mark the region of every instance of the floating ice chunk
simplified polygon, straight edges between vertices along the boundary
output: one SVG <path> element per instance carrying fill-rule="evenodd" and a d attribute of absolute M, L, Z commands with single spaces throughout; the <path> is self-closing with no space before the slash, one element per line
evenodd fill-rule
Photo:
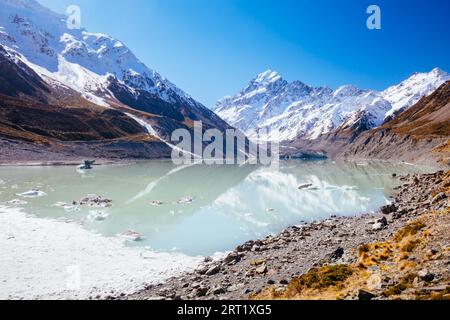
<path fill-rule="evenodd" d="M 121 237 L 127 240 L 132 241 L 138 241 L 142 240 L 142 235 L 136 231 L 130 230 L 121 234 Z"/>
<path fill-rule="evenodd" d="M 311 187 L 314 185 L 310 183 L 307 183 L 303 184 L 299 186 L 298 187 L 299 190 L 302 190 L 311 188 Z"/>
<path fill-rule="evenodd" d="M 54 206 L 63 208 L 65 211 L 69 212 L 80 211 L 80 207 L 75 204 L 69 204 L 62 202 L 58 202 L 54 204 Z"/>
<path fill-rule="evenodd" d="M 88 217 L 89 219 L 98 221 L 102 221 L 106 220 L 109 216 L 109 214 L 105 212 L 101 211 L 90 211 Z"/>
<path fill-rule="evenodd" d="M 86 205 L 86 206 L 95 207 L 104 207 L 104 208 L 113 206 L 112 205 L 112 200 L 93 194 L 89 195 L 88 195 L 82 199 L 79 202 L 81 206 Z"/>
<path fill-rule="evenodd" d="M 353 190 L 357 190 L 360 189 L 356 186 L 349 186 L 345 185 L 341 187 L 343 188 L 341 189 L 345 190 L 349 190 L 349 191 Z"/>
<path fill-rule="evenodd" d="M 27 203 L 26 201 L 19 199 L 14 199 L 5 203 L 8 205 L 26 205 Z"/>
<path fill-rule="evenodd" d="M 154 200 L 156 201 L 152 201 L 150 204 L 150 205 L 155 206 L 162 206 L 164 203 L 162 201 Z"/>
<path fill-rule="evenodd" d="M 188 196 L 188 197 L 181 198 L 181 199 L 176 202 L 180 205 L 191 204 L 194 200 L 193 198 Z"/>
<path fill-rule="evenodd" d="M 273 208 L 269 208 L 265 211 L 270 212 L 274 212 L 277 211 Z"/>
<path fill-rule="evenodd" d="M 32 190 L 24 192 L 24 193 L 17 194 L 15 195 L 23 197 L 27 198 L 31 198 L 42 197 L 47 195 L 46 193 L 37 189 L 32 189 Z"/>
<path fill-rule="evenodd" d="M 0 179 L 0 185 L 3 185 L 7 183 L 3 180 L 1 179 Z"/>

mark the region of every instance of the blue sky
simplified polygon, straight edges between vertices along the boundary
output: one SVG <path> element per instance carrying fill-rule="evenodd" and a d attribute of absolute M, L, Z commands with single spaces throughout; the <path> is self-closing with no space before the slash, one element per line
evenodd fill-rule
<path fill-rule="evenodd" d="M 38 0 L 55 11 L 63 13 L 68 5 L 78 4 L 82 11 L 82 26 L 91 31 L 106 33 L 123 41 L 142 61 L 162 74 L 198 100 L 210 107 L 222 96 L 234 94 L 243 87 L 257 74 L 267 69 L 277 70 L 287 81 L 299 80 L 312 85 L 326 85 L 334 88 L 344 84 L 354 84 L 361 87 L 381 90 L 402 80 L 417 71 L 428 71 L 437 66 L 450 72 L 450 18 L 450 1 L 444 0 L 369 0 L 345 0 L 339 1 L 319 0 L 95 0 Z M 382 30 L 368 30 L 366 26 L 366 8 L 373 3 L 379 5 L 382 11 Z"/>

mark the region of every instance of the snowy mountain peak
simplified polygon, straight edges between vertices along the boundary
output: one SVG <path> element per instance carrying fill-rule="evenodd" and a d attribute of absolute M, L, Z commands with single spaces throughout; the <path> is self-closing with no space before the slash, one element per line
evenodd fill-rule
<path fill-rule="evenodd" d="M 399 84 L 391 87 L 382 92 L 383 97 L 392 104 L 392 108 L 386 115 L 386 117 L 391 117 L 397 113 L 410 107 L 417 103 L 423 96 L 426 96 L 432 93 L 444 83 L 450 79 L 450 74 L 439 68 L 435 68 L 429 72 L 415 73 L 410 77 Z"/>
<path fill-rule="evenodd" d="M 17 8 L 22 8 L 37 9 L 41 10 L 45 8 L 41 5 L 35 0 L 4 0 L 4 2 L 11 6 L 13 6 Z"/>
<path fill-rule="evenodd" d="M 155 95 L 169 103 L 184 101 L 187 105 L 192 104 L 192 98 L 159 74 L 146 66 L 120 41 L 104 34 L 87 32 L 86 30 L 72 30 L 67 28 L 65 16 L 57 14 L 44 7 L 34 0 L 0 0 L 0 44 L 20 53 L 29 64 L 31 68 L 40 74 L 69 86 L 87 97 L 99 92 L 108 93 L 108 79 L 112 76 L 132 90 L 143 90 Z"/>
<path fill-rule="evenodd" d="M 340 87 L 334 92 L 334 96 L 337 97 L 352 96 L 356 96 L 362 93 L 364 91 L 360 89 L 353 85 L 345 85 Z"/>
<path fill-rule="evenodd" d="M 78 93 L 87 100 L 103 107 L 135 109 L 136 112 L 145 112 L 147 117 L 151 117 L 154 124 L 163 135 L 168 137 L 177 125 L 183 127 L 195 121 L 203 121 L 203 125 L 224 130 L 228 126 L 210 110 L 195 100 L 158 73 L 142 63 L 124 43 L 105 34 L 88 32 L 84 29 L 69 29 L 66 23 L 67 17 L 53 12 L 35 1 L 25 0 L 0 0 L 0 46 L 30 68 L 51 87 L 57 91 L 61 89 L 70 89 Z"/>
<path fill-rule="evenodd" d="M 247 88 L 232 97 L 228 97 L 219 101 L 216 106 L 216 112 L 233 126 L 239 128 L 251 138 L 256 138 L 259 128 L 268 132 L 267 139 L 277 141 L 290 140 L 300 136 L 315 138 L 337 127 L 358 111 L 364 109 L 374 124 L 380 124 L 385 114 L 389 109 L 390 105 L 380 97 L 378 93 L 360 89 L 351 85 L 344 86 L 334 91 L 328 88 L 314 87 L 307 85 L 300 81 L 287 82 L 276 72 L 269 70 L 258 75 Z"/>
<path fill-rule="evenodd" d="M 268 70 L 266 71 L 261 73 L 257 75 L 253 81 L 251 82 L 256 83 L 263 85 L 267 85 L 267 84 L 275 82 L 281 79 L 281 77 L 276 71 Z"/>
<path fill-rule="evenodd" d="M 432 75 L 444 77 L 449 76 L 449 73 L 448 73 L 440 68 L 438 67 L 434 68 L 430 73 Z"/>
<path fill-rule="evenodd" d="M 251 138 L 256 138 L 258 130 L 262 129 L 268 132 L 267 139 L 275 141 L 293 140 L 297 138 L 314 139 L 324 134 L 328 133 L 344 124 L 349 127 L 364 120 L 365 127 L 369 128 L 381 125 L 387 116 L 391 115 L 399 110 L 412 106 L 422 97 L 435 91 L 441 84 L 450 79 L 449 74 L 437 67 L 428 73 L 419 73 L 415 74 L 400 84 L 392 87 L 383 92 L 361 89 L 353 85 L 344 85 L 334 91 L 328 88 L 318 88 L 307 85 L 300 81 L 296 81 L 289 83 L 281 78 L 278 73 L 269 70 L 257 76 L 248 87 L 234 96 L 223 99 L 218 102 L 215 109 L 219 116 L 244 132 Z"/>

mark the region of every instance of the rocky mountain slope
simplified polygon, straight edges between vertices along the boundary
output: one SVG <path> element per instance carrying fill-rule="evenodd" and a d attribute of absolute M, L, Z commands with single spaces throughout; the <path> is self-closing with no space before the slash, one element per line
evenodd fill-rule
<path fill-rule="evenodd" d="M 191 129 L 194 121 L 202 121 L 205 128 L 217 128 L 222 131 L 230 127 L 210 110 L 198 102 L 155 71 L 147 67 L 121 42 L 107 35 L 66 28 L 66 18 L 43 7 L 35 0 L 0 0 L 0 45 L 2 58 L 0 67 L 3 71 L 0 83 L 0 91 L 2 95 L 2 113 L 9 115 L 3 120 L 2 136 L 11 139 L 23 138 L 27 135 L 27 141 L 35 141 L 37 135 L 62 141 L 94 141 L 108 139 L 129 138 L 137 142 L 136 134 L 140 134 L 145 138 L 139 139 L 145 143 L 149 140 L 167 141 L 174 129 L 182 128 Z M 41 112 L 46 115 L 40 117 L 38 122 L 36 114 Z M 170 155 L 170 148 L 163 155 Z M 149 138 L 149 133 L 157 137 Z"/>
<path fill-rule="evenodd" d="M 349 145 L 342 154 L 343 157 L 350 158 L 355 156 L 360 157 L 389 159 L 393 157 L 400 157 L 413 162 L 418 162 L 422 159 L 436 158 L 439 163 L 450 165 L 450 81 L 448 81 L 437 90 L 429 96 L 424 97 L 416 104 L 379 128 L 374 129 L 363 133 Z"/>
<path fill-rule="evenodd" d="M 284 144 L 282 150 L 283 154 L 290 157 L 304 156 L 306 154 L 319 154 L 334 158 L 399 160 L 417 163 L 449 165 L 450 149 L 449 139 L 450 135 L 450 81 L 447 81 L 429 96 L 425 96 L 417 103 L 391 120 L 386 121 L 383 125 L 377 128 L 371 129 L 364 114 L 360 115 L 360 120 L 354 123 L 350 122 L 345 123 L 333 131 L 314 140 L 300 139 Z"/>
<path fill-rule="evenodd" d="M 276 141 L 290 141 L 298 139 L 313 140 L 331 132 L 343 125 L 350 126 L 363 126 L 367 129 L 377 127 L 400 112 L 405 110 L 414 104 L 422 97 L 430 94 L 446 81 L 450 79 L 450 75 L 437 68 L 428 73 L 417 73 L 401 83 L 382 92 L 370 90 L 363 90 L 351 85 L 343 86 L 334 91 L 329 88 L 318 88 L 309 86 L 299 81 L 287 82 L 277 73 L 269 70 L 259 75 L 251 81 L 249 85 L 235 96 L 222 99 L 216 105 L 214 109 L 220 116 L 234 126 L 242 130 L 251 138 L 256 138 L 258 129 L 269 134 L 261 137 Z"/>
<path fill-rule="evenodd" d="M 55 139 L 63 141 L 71 141 L 75 140 L 82 141 L 112 139 L 135 135 L 145 135 L 146 131 L 143 127 L 120 111 L 100 107 L 82 98 L 80 94 L 68 88 L 56 90 L 43 81 L 36 73 L 5 50 L 0 46 L 0 134 L 11 139 L 20 138 L 29 142 L 48 141 Z"/>

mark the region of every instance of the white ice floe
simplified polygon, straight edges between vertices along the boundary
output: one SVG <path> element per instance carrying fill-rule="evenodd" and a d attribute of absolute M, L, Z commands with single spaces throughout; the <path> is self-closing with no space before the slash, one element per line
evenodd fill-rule
<path fill-rule="evenodd" d="M 5 203 L 8 205 L 26 205 L 27 203 L 28 202 L 20 199 L 15 199 L 11 200 Z"/>
<path fill-rule="evenodd" d="M 90 211 L 88 216 L 88 220 L 89 219 L 97 221 L 102 221 L 106 220 L 109 216 L 109 214 L 105 212 L 101 211 Z"/>
<path fill-rule="evenodd" d="M 184 197 L 177 201 L 177 204 L 182 205 L 190 204 L 194 201 L 193 197 L 186 196 L 188 197 Z"/>
<path fill-rule="evenodd" d="M 62 202 L 58 202 L 54 204 L 54 206 L 63 208 L 65 211 L 70 212 L 80 211 L 80 210 L 79 206 L 71 204 L 69 204 Z"/>
<path fill-rule="evenodd" d="M 33 189 L 29 191 L 28 191 L 18 194 L 15 195 L 18 196 L 26 198 L 33 198 L 42 197 L 47 195 L 46 193 L 37 189 Z"/>
<path fill-rule="evenodd" d="M 155 206 L 162 206 L 164 203 L 162 201 L 154 200 L 156 201 L 152 201 L 150 204 L 150 205 Z"/>
<path fill-rule="evenodd" d="M 143 238 L 143 236 L 139 233 L 135 231 L 131 230 L 130 230 L 121 234 L 120 236 L 125 239 L 131 241 L 141 241 Z"/>
<path fill-rule="evenodd" d="M 193 271 L 202 261 L 202 257 L 191 257 L 175 252 L 165 253 L 152 251 L 141 248 L 127 248 L 121 238 L 108 238 L 87 231 L 78 224 L 30 217 L 19 209 L 0 207 L 0 299 L 85 299 L 99 295 L 104 298 L 112 292 L 130 294 L 140 290 L 151 284 L 156 284 L 187 271 Z"/>

